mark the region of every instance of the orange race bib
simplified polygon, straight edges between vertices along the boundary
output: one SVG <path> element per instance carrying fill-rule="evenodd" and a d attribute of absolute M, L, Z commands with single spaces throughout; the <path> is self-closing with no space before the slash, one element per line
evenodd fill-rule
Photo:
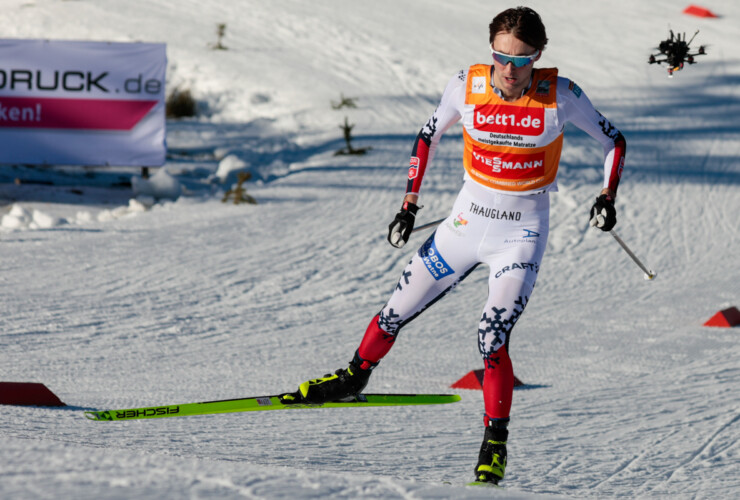
<path fill-rule="evenodd" d="M 504 101 L 494 91 L 490 84 L 491 65 L 474 65 L 469 69 L 463 120 L 463 132 L 465 143 L 463 161 L 467 174 L 478 183 L 493 189 L 523 193 L 541 190 L 555 181 L 560 158 L 563 136 L 557 117 L 556 89 L 557 85 L 557 68 L 535 69 L 531 88 L 519 100 L 512 102 Z"/>

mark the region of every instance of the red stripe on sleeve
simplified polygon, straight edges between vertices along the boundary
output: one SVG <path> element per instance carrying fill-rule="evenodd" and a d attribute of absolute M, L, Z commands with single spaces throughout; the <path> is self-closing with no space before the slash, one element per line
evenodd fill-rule
<path fill-rule="evenodd" d="M 419 194 L 422 181 L 428 161 L 429 155 L 429 147 L 425 140 L 424 136 L 420 132 L 415 141 L 410 160 L 406 193 L 410 193 Z"/>
<path fill-rule="evenodd" d="M 615 140 L 614 156 L 608 183 L 608 187 L 616 193 L 621 177 L 625 161 L 626 147 L 626 141 L 620 132 Z"/>

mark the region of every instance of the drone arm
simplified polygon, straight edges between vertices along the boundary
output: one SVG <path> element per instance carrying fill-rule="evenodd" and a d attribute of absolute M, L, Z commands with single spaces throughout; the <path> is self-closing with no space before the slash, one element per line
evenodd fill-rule
<path fill-rule="evenodd" d="M 697 30 L 687 44 L 686 43 L 687 47 L 688 47 L 694 39 L 697 34 L 698 34 L 700 30 Z"/>

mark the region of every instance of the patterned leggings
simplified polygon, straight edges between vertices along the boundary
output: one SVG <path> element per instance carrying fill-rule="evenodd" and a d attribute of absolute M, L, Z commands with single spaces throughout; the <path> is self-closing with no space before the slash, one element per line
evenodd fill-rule
<path fill-rule="evenodd" d="M 518 196 L 495 193 L 468 181 L 460 192 L 450 215 L 415 253 L 406 267 L 391 297 L 378 315 L 371 321 L 358 351 L 359 356 L 370 363 L 375 364 L 389 351 L 401 328 L 454 288 L 482 262 L 490 268 L 488 299 L 483 310 L 478 331 L 478 347 L 484 361 L 484 395 L 486 419 L 508 418 L 512 399 L 514 377 L 508 352 L 511 330 L 521 315 L 532 293 L 547 242 L 549 217 L 549 195 L 545 193 L 525 196 Z"/>

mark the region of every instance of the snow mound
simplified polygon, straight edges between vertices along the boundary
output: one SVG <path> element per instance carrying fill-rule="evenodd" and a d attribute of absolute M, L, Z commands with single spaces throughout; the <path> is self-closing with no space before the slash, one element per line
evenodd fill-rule
<path fill-rule="evenodd" d="M 182 193 L 182 188 L 180 182 L 163 168 L 160 168 L 151 178 L 147 179 L 137 176 L 131 177 L 131 184 L 135 197 L 139 198 L 143 196 L 151 198 L 155 200 L 177 200 Z"/>
<path fill-rule="evenodd" d="M 68 223 L 65 219 L 51 215 L 37 209 L 30 211 L 18 204 L 14 204 L 8 214 L 4 215 L 0 221 L 0 227 L 9 230 L 40 229 L 49 229 Z"/>
<path fill-rule="evenodd" d="M 235 181 L 237 172 L 245 171 L 248 167 L 248 165 L 244 160 L 233 154 L 229 154 L 222 159 L 219 163 L 218 168 L 215 174 L 215 180 L 222 184 Z"/>

